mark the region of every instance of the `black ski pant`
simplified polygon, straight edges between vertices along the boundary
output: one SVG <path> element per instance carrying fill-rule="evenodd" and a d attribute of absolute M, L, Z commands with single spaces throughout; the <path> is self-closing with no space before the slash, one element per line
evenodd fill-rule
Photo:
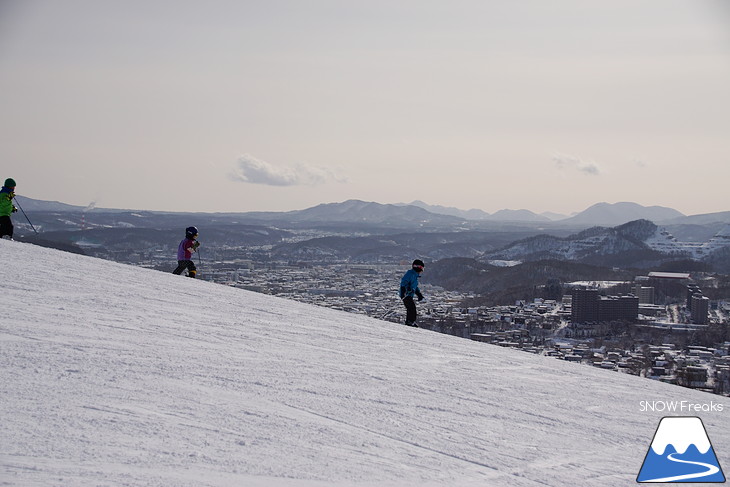
<path fill-rule="evenodd" d="M 0 216 L 0 238 L 1 238 L 7 235 L 12 239 L 13 235 L 14 228 L 10 216 Z"/>
<path fill-rule="evenodd" d="M 413 297 L 405 297 L 403 300 L 407 313 L 406 318 L 406 324 L 410 325 L 416 322 L 417 316 L 417 312 L 415 303 Z"/>
<path fill-rule="evenodd" d="M 188 277 L 195 278 L 196 274 L 196 266 L 192 260 L 179 260 L 177 268 L 173 272 L 173 274 L 180 275 L 186 268 L 188 271 Z"/>

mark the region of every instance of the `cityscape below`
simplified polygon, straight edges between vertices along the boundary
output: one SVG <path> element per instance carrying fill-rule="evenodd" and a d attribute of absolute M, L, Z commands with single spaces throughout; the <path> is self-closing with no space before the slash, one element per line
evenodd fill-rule
<path fill-rule="evenodd" d="M 568 283 L 569 292 L 560 300 L 536 298 L 493 306 L 464 306 L 476 295 L 448 290 L 427 283 L 421 286 L 426 299 L 418 304 L 419 312 L 418 326 L 428 330 L 619 372 L 626 373 L 722 395 L 730 395 L 730 343 L 727 336 L 727 325 L 730 320 L 730 300 L 710 300 L 688 273 L 651 272 L 630 282 L 602 281 Z M 214 260 L 201 264 L 200 278 L 221 284 L 372 317 L 402 324 L 405 320 L 405 310 L 397 294 L 398 284 L 409 263 L 380 264 L 263 262 L 248 259 Z M 667 304 L 655 304 L 656 288 L 684 292 L 686 297 Z M 167 249 L 157 260 L 135 263 L 163 271 L 170 267 Z M 707 285 L 712 285 L 712 278 L 708 276 Z"/>

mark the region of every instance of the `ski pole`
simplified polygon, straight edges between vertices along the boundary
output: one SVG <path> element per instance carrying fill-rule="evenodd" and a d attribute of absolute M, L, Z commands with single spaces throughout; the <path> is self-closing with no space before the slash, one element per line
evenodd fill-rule
<path fill-rule="evenodd" d="M 397 306 L 393 306 L 387 309 L 386 310 L 384 314 L 383 313 L 380 319 L 383 320 L 385 320 L 388 316 L 396 311 L 399 306 L 395 305 Z"/>
<path fill-rule="evenodd" d="M 201 256 L 199 248 L 197 249 L 199 264 L 199 266 L 202 266 Z"/>
<path fill-rule="evenodd" d="M 14 198 L 15 203 L 16 203 L 28 222 L 35 233 L 38 234 L 37 230 L 35 228 L 25 212 L 22 208 L 17 199 L 18 198 Z"/>

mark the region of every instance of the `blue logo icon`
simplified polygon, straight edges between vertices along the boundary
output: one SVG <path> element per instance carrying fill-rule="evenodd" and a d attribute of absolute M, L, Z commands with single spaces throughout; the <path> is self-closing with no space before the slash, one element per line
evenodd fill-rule
<path fill-rule="evenodd" d="M 638 483 L 682 483 L 686 482 L 707 483 L 724 483 L 726 480 L 701 419 L 697 417 L 665 417 L 660 422 L 637 478 Z"/>

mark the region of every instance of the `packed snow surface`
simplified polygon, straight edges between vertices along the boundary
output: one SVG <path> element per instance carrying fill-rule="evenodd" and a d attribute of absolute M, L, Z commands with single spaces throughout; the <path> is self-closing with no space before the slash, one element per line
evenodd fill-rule
<path fill-rule="evenodd" d="M 169 274 L 4 240 L 0 242 L 2 320 L 0 324 L 0 486 L 286 486 L 303 487 L 371 485 L 516 486 L 632 486 L 663 413 L 642 411 L 641 401 L 686 401 L 692 404 L 723 403 L 724 398 L 643 379 L 471 341 Z M 725 410 L 700 413 L 721 464 L 730 465 L 730 423 Z"/>

